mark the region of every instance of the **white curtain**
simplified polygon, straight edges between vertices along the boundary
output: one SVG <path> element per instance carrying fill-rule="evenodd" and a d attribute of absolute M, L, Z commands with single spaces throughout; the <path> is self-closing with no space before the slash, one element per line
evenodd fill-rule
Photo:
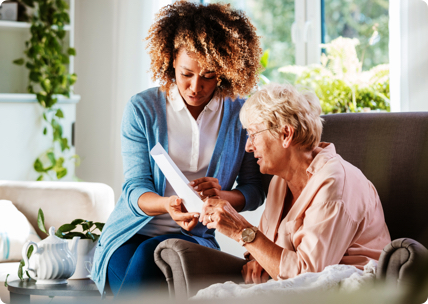
<path fill-rule="evenodd" d="M 75 88 L 76 93 L 81 95 L 82 99 L 77 107 L 76 120 L 76 151 L 82 158 L 81 166 L 76 169 L 77 176 L 85 181 L 102 182 L 111 186 L 114 190 L 116 199 L 120 196 L 123 176 L 120 141 L 120 128 L 123 110 L 126 103 L 132 96 L 154 85 L 148 73 L 150 61 L 145 49 L 145 40 L 148 30 L 160 8 L 172 1 L 143 0 L 99 0 L 83 1 L 76 1 L 76 25 L 75 42 L 77 54 L 75 61 L 75 68 L 78 78 Z"/>
<path fill-rule="evenodd" d="M 428 80 L 428 6 L 426 1 L 420 0 L 390 0 L 390 20 L 389 24 L 390 38 L 390 70 L 391 110 L 395 112 L 402 111 L 428 111 L 428 92 L 427 88 Z"/>

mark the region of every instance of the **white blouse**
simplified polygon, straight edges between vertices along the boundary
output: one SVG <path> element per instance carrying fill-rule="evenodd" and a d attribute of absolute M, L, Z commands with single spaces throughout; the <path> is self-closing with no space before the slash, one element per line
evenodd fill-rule
<path fill-rule="evenodd" d="M 223 100 L 215 94 L 211 100 L 205 107 L 196 120 L 193 118 L 181 96 L 176 85 L 173 85 L 170 90 L 170 94 L 168 94 L 166 107 L 168 138 L 168 151 L 169 155 L 189 181 L 205 176 L 212 156 L 218 135 L 223 113 Z M 162 215 L 156 216 L 146 225 L 138 233 L 153 237 L 166 234 L 175 233 L 180 233 L 180 228 L 176 222 L 172 220 L 171 216 L 167 213 Z M 177 195 L 167 180 L 164 197 Z"/>

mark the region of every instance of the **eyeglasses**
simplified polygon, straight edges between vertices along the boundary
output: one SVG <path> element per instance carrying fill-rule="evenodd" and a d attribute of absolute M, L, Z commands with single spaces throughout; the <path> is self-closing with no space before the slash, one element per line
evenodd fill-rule
<path fill-rule="evenodd" d="M 268 128 L 260 131 L 255 132 L 251 134 L 247 132 L 247 135 L 250 140 L 250 141 L 253 146 L 254 142 L 255 136 L 260 133 L 265 131 L 277 128 L 277 126 L 273 126 L 275 127 Z"/>

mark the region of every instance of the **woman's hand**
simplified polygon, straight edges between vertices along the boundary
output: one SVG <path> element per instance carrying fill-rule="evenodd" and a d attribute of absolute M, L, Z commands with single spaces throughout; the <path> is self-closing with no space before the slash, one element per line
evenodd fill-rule
<path fill-rule="evenodd" d="M 187 231 L 190 231 L 197 225 L 198 221 L 199 213 L 196 212 L 188 213 L 181 199 L 176 196 L 171 196 L 166 207 L 166 209 L 171 216 L 174 221 L 180 226 Z"/>
<path fill-rule="evenodd" d="M 193 180 L 190 184 L 194 190 L 198 192 L 202 200 L 208 197 L 213 198 L 220 198 L 221 186 L 219 183 L 218 179 L 213 177 L 202 177 L 204 178 L 200 178 Z"/>
<path fill-rule="evenodd" d="M 219 199 L 215 199 L 209 198 L 205 202 L 202 208 L 201 214 L 199 220 L 210 229 L 215 228 L 221 233 L 239 242 L 241 238 L 241 233 L 243 229 L 248 228 L 253 226 L 245 220 L 245 218 L 238 213 L 231 205 L 228 201 L 223 200 Z"/>
<path fill-rule="evenodd" d="M 267 282 L 270 278 L 269 275 L 261 266 L 256 260 L 252 260 L 243 266 L 243 268 L 241 271 L 242 276 L 246 284 L 250 284 L 253 283 L 258 284 Z"/>

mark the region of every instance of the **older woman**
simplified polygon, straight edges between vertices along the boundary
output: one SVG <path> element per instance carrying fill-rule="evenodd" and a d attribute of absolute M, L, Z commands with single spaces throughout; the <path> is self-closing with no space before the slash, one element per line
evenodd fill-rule
<path fill-rule="evenodd" d="M 214 228 L 245 246 L 247 250 L 247 256 L 251 261 L 245 265 L 242 272 L 246 283 L 264 283 L 270 277 L 274 279 L 287 279 L 305 272 L 319 272 L 329 265 L 341 263 L 355 266 L 361 269 L 371 259 L 378 260 L 382 250 L 391 240 L 384 218 L 381 202 L 374 186 L 362 173 L 359 169 L 342 159 L 336 152 L 333 144 L 320 142 L 322 127 L 321 108 L 317 97 L 310 93 L 299 93 L 292 85 L 279 85 L 274 84 L 265 87 L 249 98 L 241 110 L 240 117 L 242 123 L 248 131 L 247 152 L 253 152 L 262 173 L 274 175 L 270 184 L 265 210 L 257 229 L 234 210 L 226 200 L 209 199 L 204 205 L 200 220 L 209 228 Z"/>
<path fill-rule="evenodd" d="M 170 238 L 179 238 L 213 248 L 219 248 L 213 232 L 198 222 L 198 214 L 187 212 L 149 153 L 159 141 L 177 165 L 202 197 L 217 197 L 227 200 L 235 211 L 254 210 L 263 203 L 265 195 L 260 185 L 261 175 L 253 155 L 245 152 L 246 135 L 239 121 L 239 111 L 245 101 L 236 97 L 247 95 L 257 83 L 261 50 L 255 29 L 243 13 L 221 4 L 202 5 L 184 1 L 180 1 L 161 9 L 147 39 L 153 77 L 160 81 L 160 87 L 152 88 L 133 96 L 125 108 L 122 126 L 122 150 L 125 178 L 123 191 L 115 209 L 105 225 L 95 253 L 92 277 L 102 294 L 107 282 L 115 296 L 125 295 L 132 291 L 146 292 L 149 287 L 166 285 L 165 278 L 154 262 L 154 250 L 161 241 Z M 232 190 L 235 180 L 237 186 Z"/>

